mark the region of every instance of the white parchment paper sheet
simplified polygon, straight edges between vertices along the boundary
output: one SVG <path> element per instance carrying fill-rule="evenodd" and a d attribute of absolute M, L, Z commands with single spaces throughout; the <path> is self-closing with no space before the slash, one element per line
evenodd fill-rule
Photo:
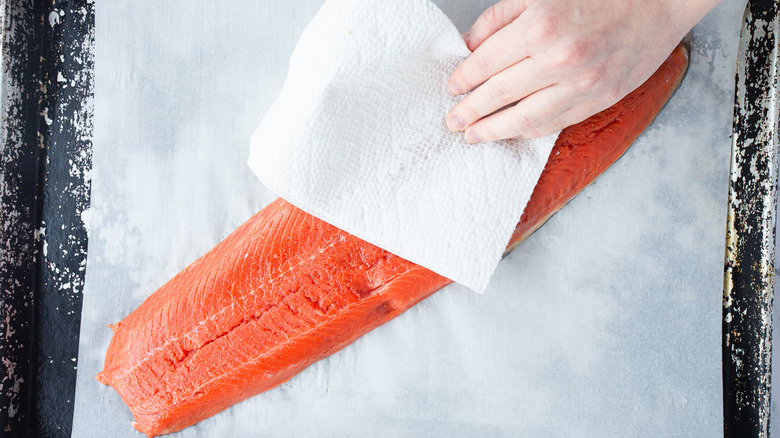
<path fill-rule="evenodd" d="M 660 116 L 617 164 L 502 262 L 484 296 L 453 285 L 278 388 L 253 398 L 177 435 L 182 437 L 251 436 L 597 436 L 716 436 L 721 435 L 720 320 L 731 109 L 738 33 L 744 1 L 724 2 L 695 29 L 691 70 L 682 87 Z M 95 381 L 111 334 L 106 325 L 120 320 L 163 283 L 273 199 L 246 167 L 248 138 L 284 80 L 287 61 L 300 32 L 320 6 L 320 1 L 114 1 L 97 3 L 95 131 L 92 207 L 86 218 L 91 228 L 83 313 L 73 437 L 140 437 L 130 426 L 131 415 L 115 392 Z M 440 1 L 436 2 L 465 31 L 489 1 Z"/>

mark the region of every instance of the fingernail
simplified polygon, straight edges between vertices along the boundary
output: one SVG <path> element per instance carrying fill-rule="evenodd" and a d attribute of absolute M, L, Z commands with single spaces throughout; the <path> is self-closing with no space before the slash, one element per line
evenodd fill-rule
<path fill-rule="evenodd" d="M 483 142 L 481 137 L 477 132 L 473 131 L 470 131 L 466 133 L 466 138 L 467 142 L 471 143 L 471 144 Z"/>
<path fill-rule="evenodd" d="M 461 118 L 457 115 L 451 115 L 447 117 L 447 124 L 449 129 L 453 131 L 461 131 L 465 126 L 465 124 Z"/>
<path fill-rule="evenodd" d="M 449 81 L 448 88 L 451 94 L 455 95 L 459 95 L 463 93 L 461 87 L 453 81 Z"/>

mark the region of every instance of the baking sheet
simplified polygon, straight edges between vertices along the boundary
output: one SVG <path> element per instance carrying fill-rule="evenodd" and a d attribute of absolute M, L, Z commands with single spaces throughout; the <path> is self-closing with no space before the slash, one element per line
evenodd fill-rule
<path fill-rule="evenodd" d="M 5 437 L 48 436 L 69 436 L 73 413 L 82 289 L 85 271 L 87 235 L 80 218 L 80 212 L 89 205 L 89 169 L 91 165 L 92 53 L 94 34 L 94 9 L 89 1 L 43 2 L 31 0 L 0 1 L 0 62 L 0 104 L 2 115 L 0 131 L 0 260 L 0 373 L 0 434 Z"/>
<path fill-rule="evenodd" d="M 618 163 L 501 263 L 491 284 L 482 297 L 454 284 L 332 357 L 314 365 L 284 385 L 238 405 L 176 436 L 268 435 L 273 436 L 713 436 L 721 434 L 720 321 L 727 184 L 735 60 L 743 1 L 723 3 L 695 29 L 691 70 L 681 89 L 655 122 Z M 281 87 L 293 43 L 321 1 L 152 2 L 123 0 L 96 4 L 96 85 L 92 207 L 85 216 L 91 230 L 83 310 L 73 436 L 139 437 L 129 424 L 132 416 L 114 391 L 95 382 L 111 333 L 105 326 L 121 319 L 158 287 L 274 198 L 245 167 L 250 133 Z M 463 31 L 490 2 L 436 1 Z"/>

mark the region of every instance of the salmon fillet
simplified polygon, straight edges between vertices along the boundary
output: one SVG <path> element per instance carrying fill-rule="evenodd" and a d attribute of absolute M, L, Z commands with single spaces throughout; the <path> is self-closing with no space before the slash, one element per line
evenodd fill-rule
<path fill-rule="evenodd" d="M 132 411 L 135 428 L 151 437 L 181 430 L 243 400 L 285 382 L 307 366 L 342 349 L 367 332 L 392 319 L 446 285 L 450 280 L 361 240 L 302 211 L 278 198 L 155 292 L 123 320 L 111 327 L 114 331 L 98 381 L 113 387 Z M 562 132 L 509 245 L 510 251 L 615 161 L 652 120 L 681 82 L 688 64 L 687 51 L 681 45 L 646 83 L 612 108 Z"/>

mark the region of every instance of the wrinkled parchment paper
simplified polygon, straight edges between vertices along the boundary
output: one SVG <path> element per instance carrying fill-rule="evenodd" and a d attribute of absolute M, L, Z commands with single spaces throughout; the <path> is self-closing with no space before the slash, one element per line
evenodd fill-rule
<path fill-rule="evenodd" d="M 283 386 L 257 396 L 176 435 L 180 437 L 235 436 L 717 436 L 721 434 L 720 305 L 734 69 L 743 2 L 724 2 L 694 30 L 692 67 L 681 89 L 658 118 L 621 160 L 501 263 L 485 295 L 477 295 L 457 285 L 449 287 L 335 355 L 312 366 Z M 114 1 L 97 3 L 95 130 L 92 206 L 85 218 L 90 228 L 73 437 L 140 437 L 130 426 L 131 414 L 115 392 L 95 381 L 112 332 L 105 326 L 120 320 L 153 291 L 274 198 L 246 167 L 249 136 L 274 98 L 285 77 L 288 58 L 301 31 L 320 5 L 320 1 Z M 436 2 L 464 32 L 490 1 L 443 0 Z"/>

